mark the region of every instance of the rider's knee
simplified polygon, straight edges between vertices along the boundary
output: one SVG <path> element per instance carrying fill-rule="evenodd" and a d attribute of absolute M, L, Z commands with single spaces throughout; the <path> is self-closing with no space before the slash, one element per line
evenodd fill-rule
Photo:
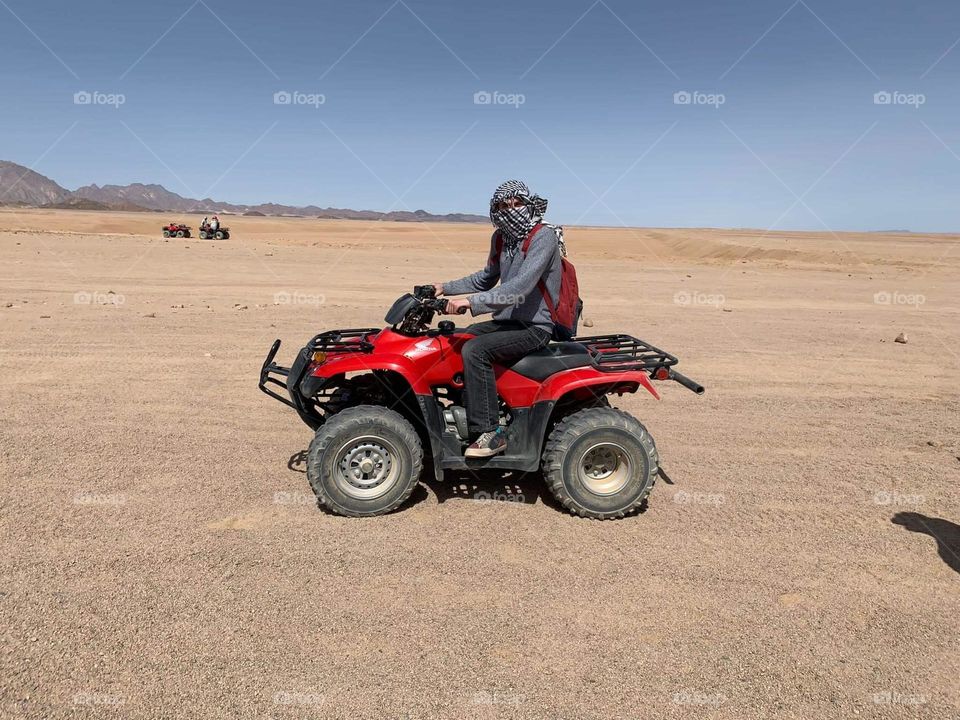
<path fill-rule="evenodd" d="M 461 353 L 465 366 L 468 362 L 477 360 L 484 361 L 487 359 L 485 351 L 482 344 L 478 343 L 476 338 L 466 342 L 462 348 Z"/>

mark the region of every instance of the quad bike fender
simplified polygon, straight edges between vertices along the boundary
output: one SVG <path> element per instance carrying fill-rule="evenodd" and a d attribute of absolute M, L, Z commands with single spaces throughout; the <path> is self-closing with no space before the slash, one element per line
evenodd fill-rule
<path fill-rule="evenodd" d="M 410 384 L 413 393 L 430 395 L 431 391 L 427 380 L 412 360 L 402 355 L 396 354 L 377 354 L 376 356 L 358 353 L 331 359 L 321 364 L 314 365 L 308 372 L 309 377 L 328 378 L 342 373 L 357 372 L 369 372 L 377 370 L 393 371 L 404 377 Z"/>
<path fill-rule="evenodd" d="M 659 401 L 660 396 L 651 383 L 647 373 L 640 371 L 633 371 L 613 373 L 599 372 L 592 368 L 579 368 L 557 373 L 545 381 L 534 399 L 534 403 L 558 400 L 568 393 L 585 388 L 603 389 L 603 394 L 614 392 L 636 392 L 641 386 Z"/>

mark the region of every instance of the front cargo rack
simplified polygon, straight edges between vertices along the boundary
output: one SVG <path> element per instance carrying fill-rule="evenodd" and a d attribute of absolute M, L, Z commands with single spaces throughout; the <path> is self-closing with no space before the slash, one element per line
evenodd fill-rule
<path fill-rule="evenodd" d="M 369 352 L 373 351 L 373 345 L 367 338 L 371 335 L 379 332 L 381 328 L 359 328 L 328 331 L 317 335 L 310 340 L 307 346 L 311 352 L 341 353 L 358 352 Z"/>

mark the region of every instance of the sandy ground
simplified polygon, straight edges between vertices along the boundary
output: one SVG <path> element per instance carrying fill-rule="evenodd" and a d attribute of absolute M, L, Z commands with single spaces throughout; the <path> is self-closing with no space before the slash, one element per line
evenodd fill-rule
<path fill-rule="evenodd" d="M 273 338 L 283 337 L 282 361 L 319 329 L 380 324 L 387 304 L 417 282 L 450 279 L 480 266 L 488 235 L 484 227 L 230 217 L 231 241 L 162 240 L 158 226 L 174 216 L 2 210 L 0 216 L 0 439 L 2 446 L 0 717 L 641 718 L 956 718 L 960 713 L 960 532 L 960 310 L 960 241 L 957 237 L 568 228 L 592 332 L 629 331 L 680 355 L 682 371 L 709 387 L 702 398 L 671 384 L 660 403 L 639 395 L 618 402 L 649 425 L 672 483 L 659 482 L 644 513 L 615 523 L 579 520 L 556 507 L 537 476 L 429 479 L 397 514 L 358 522 L 317 510 L 298 457 L 311 435 L 292 413 L 256 390 L 258 368 Z M 501 501 L 476 500 L 493 491 Z"/>

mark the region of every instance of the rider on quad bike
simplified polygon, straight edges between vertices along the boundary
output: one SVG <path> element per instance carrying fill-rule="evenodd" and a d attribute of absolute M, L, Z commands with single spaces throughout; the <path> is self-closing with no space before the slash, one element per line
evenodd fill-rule
<path fill-rule="evenodd" d="M 443 291 L 476 292 L 467 299 L 437 298 L 437 284 L 419 286 L 397 299 L 385 316 L 386 327 L 331 329 L 313 336 L 287 367 L 274 362 L 282 342 L 275 340 L 259 370 L 259 389 L 292 409 L 314 433 L 306 457 L 306 476 L 321 505 L 338 514 L 356 517 L 378 516 L 402 506 L 418 483 L 425 464 L 440 482 L 448 471 L 471 471 L 482 468 L 526 473 L 540 471 L 548 488 L 560 504 L 578 516 L 598 519 L 621 518 L 642 507 L 660 473 L 658 451 L 650 434 L 637 417 L 611 406 L 607 396 L 644 391 L 660 399 L 651 381 L 674 381 L 701 395 L 704 387 L 676 371 L 678 358 L 627 333 L 572 338 L 576 317 L 562 310 L 579 307 L 567 276 L 571 269 L 557 249 L 557 234 L 533 227 L 521 243 L 522 228 L 494 242 L 488 267 L 464 280 L 443 284 Z M 496 225 L 510 228 L 541 216 L 546 202 L 513 186 L 505 197 L 495 197 L 491 215 Z M 445 319 L 431 328 L 436 313 L 461 314 L 468 306 L 476 314 L 494 311 L 494 321 L 464 329 Z M 558 300 L 546 317 L 542 312 L 541 300 Z M 558 264 L 560 289 L 550 286 Z M 506 295 L 526 291 L 524 298 L 513 301 Z M 472 446 L 486 453 L 465 453 Z M 523 207 L 530 212 L 505 213 Z M 490 292 L 499 277 L 502 286 Z"/>
<path fill-rule="evenodd" d="M 491 249 L 484 269 L 460 279 L 434 284 L 437 296 L 470 294 L 465 298 L 450 299 L 447 304 L 448 314 L 461 314 L 469 310 L 473 316 L 492 313 L 493 320 L 470 325 L 465 332 L 475 337 L 462 347 L 468 428 L 472 439 L 464 454 L 468 458 L 493 456 L 506 450 L 507 440 L 499 421 L 499 409 L 494 364 L 505 364 L 546 347 L 554 335 L 553 299 L 560 297 L 561 275 L 561 253 L 556 230 L 542 222 L 548 201 L 531 193 L 525 183 L 511 179 L 498 187 L 491 198 L 489 216 L 496 229 L 491 239 Z"/>
<path fill-rule="evenodd" d="M 229 228 L 220 225 L 218 216 L 214 215 L 209 221 L 205 216 L 200 226 L 200 239 L 229 239 L 230 235 Z"/>

